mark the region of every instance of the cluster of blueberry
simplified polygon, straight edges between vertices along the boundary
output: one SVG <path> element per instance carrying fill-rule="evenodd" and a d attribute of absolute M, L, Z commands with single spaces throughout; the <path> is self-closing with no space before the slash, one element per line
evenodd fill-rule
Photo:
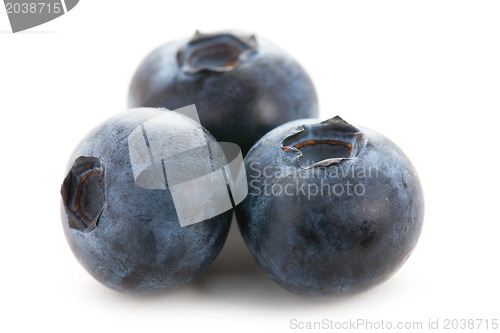
<path fill-rule="evenodd" d="M 241 232 L 250 251 L 263 270 L 280 285 L 294 293 L 317 296 L 343 295 L 361 291 L 383 282 L 401 267 L 416 245 L 422 227 L 424 206 L 422 190 L 414 168 L 402 151 L 387 138 L 369 129 L 353 126 L 338 117 L 321 122 L 316 119 L 318 106 L 315 89 L 308 75 L 298 63 L 264 38 L 242 33 L 197 34 L 193 38 L 169 42 L 148 55 L 135 74 L 129 91 L 129 110 L 104 122 L 84 138 L 71 156 L 62 188 L 62 217 L 65 234 L 76 257 L 93 276 L 108 287 L 127 293 L 145 293 L 177 287 L 199 275 L 216 257 L 223 246 L 231 223 L 233 209 L 191 225 L 181 226 L 171 184 L 167 183 L 163 187 L 139 186 L 131 160 L 148 159 L 149 142 L 143 155 L 131 156 L 130 136 L 139 128 L 158 137 L 182 138 L 180 145 L 189 144 L 190 138 L 196 135 L 197 122 L 188 117 L 172 110 L 196 104 L 204 138 L 210 143 L 225 141 L 239 144 L 244 155 L 249 190 L 246 199 L 234 209 Z M 218 162 L 210 155 L 212 166 Z M 160 114 L 163 121 L 155 121 Z"/>

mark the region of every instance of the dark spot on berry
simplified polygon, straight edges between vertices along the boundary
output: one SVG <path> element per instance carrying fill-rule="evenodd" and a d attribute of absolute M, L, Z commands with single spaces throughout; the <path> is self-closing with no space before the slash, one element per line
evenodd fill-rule
<path fill-rule="evenodd" d="M 78 230 L 82 232 L 88 232 L 96 227 L 100 216 L 104 208 L 105 204 L 103 176 L 104 170 L 102 165 L 100 159 L 93 157 L 86 157 L 82 156 L 77 159 L 66 177 L 61 188 L 61 193 L 65 210 L 70 228 Z"/>

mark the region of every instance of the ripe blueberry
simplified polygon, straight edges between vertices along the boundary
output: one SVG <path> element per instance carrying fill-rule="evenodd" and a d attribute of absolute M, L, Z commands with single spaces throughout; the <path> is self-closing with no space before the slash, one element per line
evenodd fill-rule
<path fill-rule="evenodd" d="M 421 185 L 411 162 L 395 144 L 383 136 L 371 130 L 361 127 L 357 128 L 336 117 L 323 122 L 312 119 L 299 120 L 282 125 L 267 134 L 255 144 L 244 159 L 248 174 L 249 194 L 242 204 L 236 208 L 238 222 L 248 248 L 264 271 L 279 284 L 288 290 L 296 293 L 317 296 L 335 295 L 339 296 L 365 290 L 386 280 L 402 266 L 416 245 L 423 223 L 424 203 Z"/>
<path fill-rule="evenodd" d="M 133 130 L 144 128 L 146 121 L 151 135 L 158 137 L 178 137 L 181 145 L 193 140 L 193 129 L 199 126 L 195 121 L 176 112 L 146 108 L 126 111 L 106 121 L 95 129 L 81 142 L 72 155 L 61 190 L 62 198 L 62 221 L 66 237 L 76 257 L 92 276 L 107 286 L 122 292 L 138 293 L 173 288 L 191 280 L 207 267 L 215 258 L 224 244 L 233 214 L 229 211 L 199 223 L 181 227 L 169 184 L 156 184 L 148 177 L 141 179 L 141 187 L 133 170 L 132 160 L 149 159 L 147 151 L 140 152 L 132 159 L 129 139 Z M 212 144 L 215 140 L 206 130 L 202 130 L 206 142 Z M 155 122 L 161 114 L 163 122 Z"/>
<path fill-rule="evenodd" d="M 172 110 L 196 103 L 202 125 L 220 141 L 234 142 L 239 145 L 244 155 L 260 137 L 277 126 L 292 120 L 317 116 L 317 99 L 314 87 L 308 75 L 298 63 L 270 42 L 261 37 L 248 34 L 226 33 L 204 34 L 198 32 L 190 39 L 184 39 L 168 43 L 155 50 L 145 58 L 137 70 L 131 83 L 129 95 L 129 107 L 165 107 Z"/>

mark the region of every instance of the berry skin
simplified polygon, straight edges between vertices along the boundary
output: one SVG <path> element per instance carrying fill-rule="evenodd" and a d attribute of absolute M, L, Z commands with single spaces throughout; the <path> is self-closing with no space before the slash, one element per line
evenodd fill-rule
<path fill-rule="evenodd" d="M 246 156 L 245 163 L 248 174 L 249 195 L 236 209 L 238 224 L 249 250 L 262 268 L 274 281 L 291 292 L 312 296 L 342 296 L 366 290 L 388 279 L 402 266 L 415 247 L 421 231 L 424 212 L 424 203 L 422 189 L 414 168 L 402 151 L 392 142 L 383 136 L 369 129 L 353 126 L 338 117 L 320 123 L 317 119 L 307 119 L 290 122 L 275 129 L 259 140 Z"/>
<path fill-rule="evenodd" d="M 84 138 L 71 156 L 61 191 L 62 197 L 62 219 L 64 231 L 73 253 L 89 273 L 99 281 L 110 288 L 127 293 L 143 293 L 174 288 L 188 282 L 203 271 L 215 258 L 223 246 L 230 226 L 232 210 L 198 223 L 181 227 L 168 185 L 163 189 L 150 189 L 138 186 L 132 170 L 128 139 L 133 130 L 150 120 L 148 129 L 164 136 L 192 136 L 192 129 L 199 125 L 189 118 L 176 112 L 145 108 L 126 111 L 104 122 Z M 160 115 L 167 117 L 168 127 L 165 122 L 154 123 L 154 119 Z M 207 131 L 203 129 L 207 143 L 216 141 Z"/>
<path fill-rule="evenodd" d="M 190 39 L 184 39 L 170 42 L 156 49 L 143 60 L 136 72 L 131 83 L 128 102 L 130 107 L 164 107 L 171 110 L 193 104 L 197 107 L 202 125 L 220 141 L 233 142 L 239 145 L 244 155 L 260 137 L 277 126 L 292 120 L 310 117 L 316 117 L 318 104 L 315 89 L 309 77 L 302 67 L 293 59 L 264 38 L 244 33 L 225 32 L 212 34 L 203 34 L 198 32 Z"/>

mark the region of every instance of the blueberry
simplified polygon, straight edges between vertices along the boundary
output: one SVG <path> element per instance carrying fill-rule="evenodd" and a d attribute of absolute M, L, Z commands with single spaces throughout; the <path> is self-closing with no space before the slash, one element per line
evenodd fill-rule
<path fill-rule="evenodd" d="M 135 74 L 131 83 L 129 95 L 129 107 L 165 107 L 169 109 L 175 109 L 196 103 L 199 112 L 201 123 L 219 141 L 233 142 L 239 145 L 244 155 L 260 137 L 277 126 L 292 120 L 317 116 L 317 99 L 314 87 L 308 75 L 298 63 L 274 45 L 263 38 L 248 34 L 226 33 L 204 34 L 198 32 L 190 39 L 184 39 L 168 43 L 155 50 L 145 58 Z"/>
<path fill-rule="evenodd" d="M 381 283 L 395 273 L 404 263 L 416 245 L 423 223 L 424 205 L 422 189 L 414 168 L 406 156 L 394 143 L 374 131 L 361 127 L 356 128 L 338 117 L 323 122 L 313 119 L 308 119 L 290 122 L 275 129 L 258 141 L 245 158 L 245 163 L 248 174 L 249 195 L 236 209 L 238 224 L 250 251 L 263 270 L 281 286 L 294 293 L 316 296 L 341 296 L 362 291 Z"/>
<path fill-rule="evenodd" d="M 189 118 L 176 112 L 167 112 L 157 109 L 137 109 L 124 112 L 106 121 L 95 129 L 81 142 L 72 155 L 61 190 L 62 198 L 62 218 L 65 234 L 72 250 L 77 258 L 90 274 L 105 285 L 122 292 L 141 293 L 177 287 L 193 279 L 213 261 L 223 246 L 228 232 L 232 216 L 231 210 L 198 223 L 181 227 L 171 191 L 172 184 L 166 183 L 161 171 L 160 183 L 151 181 L 155 178 L 134 175 L 132 161 L 148 160 L 148 149 L 132 153 L 130 139 L 133 132 L 138 133 L 145 146 L 152 148 L 152 138 L 174 137 L 181 146 L 194 141 L 193 137 L 197 123 Z M 215 139 L 203 129 L 204 141 L 213 143 Z M 156 169 L 151 166 L 147 171 L 153 175 Z M 161 170 L 162 161 L 157 160 L 155 164 Z M 161 114 L 162 122 L 156 121 Z"/>

